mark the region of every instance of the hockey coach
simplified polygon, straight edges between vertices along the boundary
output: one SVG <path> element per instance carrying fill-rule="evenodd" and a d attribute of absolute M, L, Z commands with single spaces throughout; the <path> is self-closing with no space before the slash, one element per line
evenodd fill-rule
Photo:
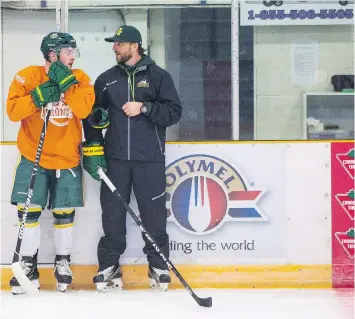
<path fill-rule="evenodd" d="M 113 36 L 104 40 L 113 43 L 117 64 L 100 75 L 96 80 L 94 86 L 96 98 L 91 114 L 84 122 L 85 143 L 83 145 L 83 167 L 94 178 L 98 180 L 97 165 L 107 169 L 107 175 L 127 203 L 129 203 L 132 186 L 136 197 L 140 216 L 143 224 L 162 249 L 166 256 L 169 256 L 169 239 L 166 229 L 167 216 L 166 203 L 165 150 L 166 128 L 177 123 L 182 115 L 182 106 L 173 81 L 169 73 L 155 64 L 153 60 L 144 53 L 141 34 L 135 27 L 124 25 L 117 30 Z M 106 185 L 101 183 L 100 198 L 104 236 L 100 238 L 97 251 L 99 265 L 98 272 L 93 280 L 99 291 L 123 287 L 120 259 L 126 248 L 126 210 Z M 151 285 L 156 284 L 166 290 L 171 280 L 167 266 L 144 236 L 145 244 L 143 251 L 147 256 L 149 266 L 148 275 L 151 281 Z M 103 138 L 103 129 L 108 129 Z"/>

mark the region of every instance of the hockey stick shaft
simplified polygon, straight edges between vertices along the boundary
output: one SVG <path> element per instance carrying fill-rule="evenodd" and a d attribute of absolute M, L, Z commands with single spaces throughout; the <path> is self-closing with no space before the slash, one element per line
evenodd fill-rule
<path fill-rule="evenodd" d="M 134 220 L 141 230 L 143 234 L 151 244 L 156 251 L 166 264 L 169 268 L 176 276 L 185 288 L 199 305 L 205 307 L 212 307 L 212 297 L 205 298 L 201 298 L 197 296 L 182 276 L 169 259 L 163 252 L 162 250 L 150 234 L 146 229 L 133 211 L 130 207 L 124 200 L 121 195 L 117 190 L 113 183 L 110 180 L 104 172 L 101 167 L 98 167 L 98 173 L 101 178 L 106 184 L 109 188 L 118 198 L 130 215 Z"/>
<path fill-rule="evenodd" d="M 21 286 L 25 287 L 33 293 L 38 291 L 37 288 L 33 289 L 29 284 L 29 280 L 27 278 L 27 282 L 25 282 L 27 277 L 21 273 L 20 262 L 20 251 L 22 243 L 24 231 L 30 203 L 32 198 L 37 174 L 38 170 L 46 133 L 46 129 L 49 121 L 50 111 L 47 112 L 41 132 L 34 163 L 34 166 L 32 170 L 31 176 L 23 213 L 18 233 L 16 246 L 13 257 L 12 264 L 13 271 L 16 278 L 19 282 Z"/>

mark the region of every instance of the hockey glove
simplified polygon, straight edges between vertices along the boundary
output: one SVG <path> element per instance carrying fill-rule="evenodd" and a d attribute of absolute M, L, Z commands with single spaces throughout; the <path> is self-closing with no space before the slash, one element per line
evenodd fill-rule
<path fill-rule="evenodd" d="M 48 76 L 51 80 L 58 84 L 60 91 L 61 92 L 65 92 L 70 87 L 75 84 L 79 83 L 74 75 L 70 69 L 61 62 L 57 61 L 52 63 L 49 69 Z"/>
<path fill-rule="evenodd" d="M 83 153 L 83 166 L 86 171 L 96 180 L 100 180 L 100 177 L 97 172 L 97 167 L 101 167 L 105 172 L 107 168 L 107 164 L 104 153 L 104 148 L 101 142 L 95 142 L 89 143 L 85 142 L 82 147 Z"/>
<path fill-rule="evenodd" d="M 91 127 L 99 129 L 104 129 L 108 127 L 110 123 L 109 118 L 108 111 L 102 108 L 95 108 L 90 114 L 88 118 L 88 122 Z"/>
<path fill-rule="evenodd" d="M 34 90 L 30 91 L 30 93 L 33 99 L 35 105 L 39 108 L 43 107 L 45 105 L 50 102 L 55 103 L 53 102 L 58 102 L 60 98 L 60 93 L 59 88 L 57 84 L 51 81 L 48 81 L 36 87 Z"/>

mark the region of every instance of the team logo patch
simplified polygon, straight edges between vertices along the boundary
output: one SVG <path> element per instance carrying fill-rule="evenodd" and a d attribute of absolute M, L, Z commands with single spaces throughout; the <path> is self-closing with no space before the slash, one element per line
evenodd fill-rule
<path fill-rule="evenodd" d="M 257 205 L 258 202 L 266 190 L 251 188 L 245 178 L 239 170 L 226 161 L 212 155 L 200 154 L 193 155 L 182 157 L 168 165 L 166 169 L 168 221 L 174 222 L 183 230 L 188 233 L 198 235 L 204 235 L 215 231 L 222 226 L 226 222 L 239 221 L 267 221 L 267 218 Z"/>
<path fill-rule="evenodd" d="M 141 80 L 137 85 L 137 87 L 148 88 L 149 87 L 149 83 L 145 80 Z"/>
<path fill-rule="evenodd" d="M 64 95 L 62 92 L 61 96 L 60 101 L 55 103 L 48 103 L 47 106 L 50 110 L 50 114 L 49 121 L 56 126 L 60 127 L 67 126 L 69 122 L 70 119 L 74 117 L 72 111 L 66 103 L 65 103 L 64 99 Z M 45 117 L 45 114 L 41 114 L 42 119 L 46 118 Z"/>

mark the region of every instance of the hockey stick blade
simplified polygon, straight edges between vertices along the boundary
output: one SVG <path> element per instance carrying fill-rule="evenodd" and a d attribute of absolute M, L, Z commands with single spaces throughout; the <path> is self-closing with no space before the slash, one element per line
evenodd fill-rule
<path fill-rule="evenodd" d="M 196 295 L 188 284 L 166 255 L 162 251 L 162 250 L 146 229 L 133 211 L 128 204 L 124 201 L 122 197 L 114 185 L 106 175 L 100 166 L 97 170 L 100 177 L 114 194 L 115 194 L 131 216 L 133 218 L 137 225 L 141 230 L 143 234 L 151 244 L 156 251 L 164 261 L 170 270 L 174 273 L 177 278 L 185 288 L 191 295 L 198 305 L 204 307 L 212 307 L 212 297 L 205 298 L 201 298 Z"/>
<path fill-rule="evenodd" d="M 12 263 L 12 270 L 14 274 L 15 277 L 22 288 L 28 295 L 35 295 L 39 293 L 39 291 L 37 287 L 33 284 L 23 271 L 21 267 L 21 263 L 19 262 L 14 262 L 16 263 Z"/>
<path fill-rule="evenodd" d="M 195 298 L 196 301 L 200 306 L 208 308 L 212 307 L 212 298 L 210 297 L 204 298 L 200 298 L 196 296 L 198 298 Z"/>

